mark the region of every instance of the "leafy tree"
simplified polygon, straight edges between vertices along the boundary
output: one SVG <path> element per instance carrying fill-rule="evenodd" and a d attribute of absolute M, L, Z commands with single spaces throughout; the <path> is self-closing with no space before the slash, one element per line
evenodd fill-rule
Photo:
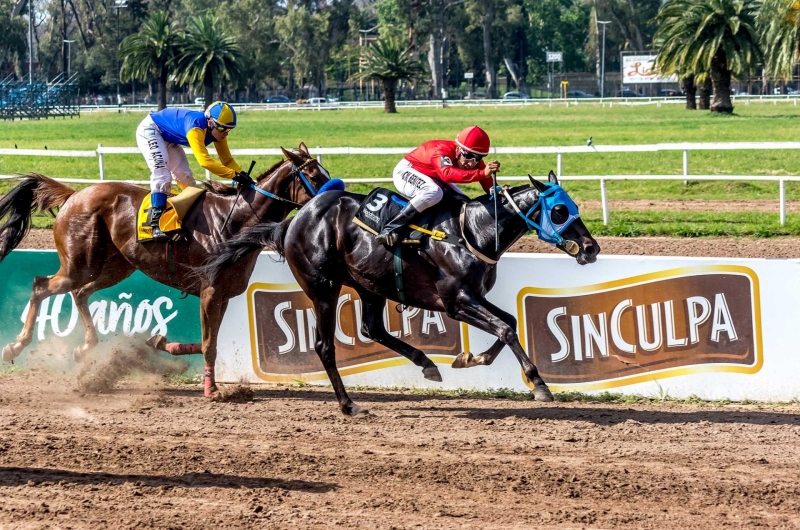
<path fill-rule="evenodd" d="M 755 26 L 758 0 L 667 0 L 656 18 L 660 25 L 656 40 L 661 46 L 656 63 L 667 72 L 675 72 L 685 75 L 692 73 L 699 76 L 709 75 L 713 85 L 714 98 L 709 109 L 716 112 L 732 113 L 733 107 L 730 97 L 730 82 L 732 76 L 747 72 L 760 59 L 760 54 Z"/>
<path fill-rule="evenodd" d="M 765 66 L 767 71 L 772 77 L 782 79 L 791 79 L 793 67 L 800 59 L 800 0 L 763 0 L 757 19 L 757 24 L 761 37 L 761 42 L 765 57 Z"/>
<path fill-rule="evenodd" d="M 152 75 L 158 80 L 157 102 L 159 110 L 166 108 L 168 73 L 180 53 L 183 36 L 176 23 L 169 20 L 169 14 L 165 11 L 156 11 L 151 14 L 149 19 L 145 22 L 138 32 L 125 38 L 120 45 L 119 54 L 123 61 L 121 69 L 121 79 L 125 81 L 133 79 L 145 81 Z"/>
<path fill-rule="evenodd" d="M 361 73 L 357 74 L 357 78 L 378 80 L 383 84 L 384 94 L 384 112 L 393 113 L 397 112 L 395 103 L 397 83 L 401 80 L 414 78 L 423 74 L 424 70 L 420 63 L 413 58 L 409 49 L 402 46 L 395 39 L 383 38 L 375 42 L 367 51 L 365 64 Z"/>
<path fill-rule="evenodd" d="M 6 62 L 12 62 L 18 71 L 26 55 L 27 51 L 27 25 L 24 19 L 20 16 L 13 16 L 12 12 L 14 5 L 13 0 L 0 0 L 0 26 L 3 30 L 0 34 L 0 65 Z"/>
<path fill-rule="evenodd" d="M 222 26 L 220 19 L 213 15 L 202 15 L 191 19 L 181 45 L 181 52 L 177 60 L 178 82 L 183 83 L 202 84 L 204 96 L 205 106 L 210 105 L 213 100 L 215 83 L 223 80 L 234 81 L 240 77 L 243 58 L 236 42 Z"/>

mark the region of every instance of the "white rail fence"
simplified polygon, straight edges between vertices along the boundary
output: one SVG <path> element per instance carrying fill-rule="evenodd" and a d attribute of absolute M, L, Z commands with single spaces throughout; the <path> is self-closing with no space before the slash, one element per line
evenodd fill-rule
<path fill-rule="evenodd" d="M 739 180 L 756 181 L 777 181 L 779 185 L 779 214 L 781 226 L 786 224 L 786 199 L 785 182 L 800 181 L 800 176 L 744 175 L 694 175 L 689 172 L 689 152 L 695 151 L 756 150 L 800 150 L 800 142 L 733 142 L 729 143 L 674 143 L 626 145 L 512 147 L 493 147 L 490 152 L 497 155 L 510 154 L 556 155 L 556 173 L 561 181 L 599 181 L 604 225 L 608 224 L 609 212 L 606 181 L 636 180 L 733 181 Z M 609 175 L 563 175 L 563 159 L 565 154 L 589 154 L 647 152 L 662 152 L 682 151 L 682 173 L 658 175 L 647 174 Z M 97 157 L 100 179 L 56 178 L 60 182 L 89 184 L 105 182 L 104 156 L 109 155 L 123 155 L 140 154 L 137 147 L 105 147 L 99 144 L 96 150 L 56 150 L 0 149 L 0 156 Z M 393 155 L 402 156 L 414 149 L 406 147 L 387 147 L 369 148 L 349 147 L 309 148 L 309 152 L 321 162 L 325 155 L 353 156 L 358 155 Z M 234 149 L 230 152 L 236 156 L 282 156 L 281 149 Z M 346 178 L 341 180 L 351 183 L 382 183 L 393 182 L 390 177 L 370 177 L 366 178 Z M 499 176 L 498 181 L 527 181 L 527 176 Z M 123 180 L 128 183 L 146 185 L 149 180 Z M 14 175 L 0 175 L 0 179 L 14 178 Z M 190 149 L 185 149 L 186 154 L 191 154 Z M 206 172 L 207 180 L 211 176 Z"/>
<path fill-rule="evenodd" d="M 625 106 L 652 105 L 660 107 L 664 104 L 685 104 L 685 97 L 662 97 L 592 98 L 560 98 L 496 99 L 410 100 L 398 100 L 395 105 L 399 108 L 497 107 L 535 107 L 539 106 L 558 107 L 569 107 L 579 105 L 597 105 L 613 107 L 615 104 Z M 384 103 L 381 99 L 374 101 L 350 101 L 330 103 L 308 104 L 286 103 L 269 104 L 265 103 L 235 103 L 236 111 L 318 111 L 352 109 L 368 109 L 383 108 Z M 133 105 L 81 105 L 80 110 L 87 113 L 102 112 L 112 112 L 123 113 L 156 110 L 156 105 L 137 104 Z M 776 95 L 732 96 L 734 104 L 766 103 L 771 102 L 776 105 L 780 102 L 789 102 L 796 106 L 798 102 L 798 94 Z M 202 109 L 202 106 L 186 103 L 181 107 Z"/>

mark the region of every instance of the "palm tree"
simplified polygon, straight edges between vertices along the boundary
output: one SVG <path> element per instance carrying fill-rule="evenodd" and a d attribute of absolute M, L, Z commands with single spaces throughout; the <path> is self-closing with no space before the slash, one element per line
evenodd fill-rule
<path fill-rule="evenodd" d="M 732 113 L 733 107 L 730 98 L 730 82 L 732 76 L 747 72 L 760 58 L 755 22 L 760 0 L 667 0 L 660 10 L 656 20 L 660 27 L 654 38 L 654 44 L 660 47 L 656 63 L 663 73 L 676 73 L 681 76 L 692 74 L 700 78 L 710 76 L 714 91 L 714 98 L 710 106 L 712 112 Z"/>
<path fill-rule="evenodd" d="M 758 14 L 757 23 L 761 36 L 761 42 L 765 57 L 765 69 L 770 76 L 777 79 L 791 79 L 793 67 L 800 59 L 800 0 L 764 0 Z"/>
<path fill-rule="evenodd" d="M 165 11 L 157 11 L 152 13 L 137 33 L 127 37 L 120 43 L 119 56 L 123 61 L 121 67 L 121 77 L 124 82 L 135 78 L 145 82 L 150 75 L 155 76 L 158 81 L 158 90 L 157 97 L 159 110 L 166 108 L 166 98 L 168 74 L 180 50 L 182 34 L 175 22 L 169 22 L 169 14 Z"/>
<path fill-rule="evenodd" d="M 240 65 L 243 58 L 234 38 L 225 31 L 218 17 L 211 15 L 205 15 L 191 19 L 188 26 L 182 46 L 182 52 L 177 62 L 178 82 L 183 83 L 202 84 L 204 92 L 204 99 L 206 108 L 213 100 L 215 81 L 224 80 L 233 81 L 241 76 L 241 70 Z"/>
<path fill-rule="evenodd" d="M 388 113 L 397 113 L 395 102 L 397 82 L 404 79 L 413 79 L 424 73 L 424 69 L 419 62 L 413 58 L 410 48 L 405 48 L 392 38 L 380 38 L 367 50 L 365 64 L 361 72 L 354 77 L 358 79 L 375 79 L 382 82 L 384 91 L 384 111 Z"/>

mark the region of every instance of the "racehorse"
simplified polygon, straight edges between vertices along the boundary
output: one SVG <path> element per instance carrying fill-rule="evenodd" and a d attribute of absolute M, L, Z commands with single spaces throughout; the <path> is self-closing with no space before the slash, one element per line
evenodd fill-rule
<path fill-rule="evenodd" d="M 582 265 L 596 261 L 600 248 L 580 218 L 577 207 L 558 184 L 556 176 L 550 172 L 548 185 L 531 178 L 531 185 L 503 189 L 501 205 L 496 211 L 489 194 L 463 205 L 454 203 L 436 213 L 430 226 L 462 238 L 459 244 L 429 239 L 426 244 L 403 248 L 400 255 L 377 243 L 375 237 L 351 222 L 365 196 L 343 192 L 330 192 L 315 198 L 293 218 L 279 223 L 264 223 L 244 231 L 223 245 L 220 252 L 204 268 L 203 272 L 212 280 L 243 257 L 264 247 L 272 248 L 285 258 L 300 286 L 313 303 L 317 322 L 316 351 L 334 388 L 342 413 L 355 416 L 367 411 L 350 401 L 335 364 L 335 334 L 337 301 L 342 285 L 353 287 L 361 298 L 363 310 L 362 334 L 397 352 L 421 367 L 426 378 L 441 381 L 438 369 L 423 353 L 389 334 L 384 327 L 383 312 L 387 299 L 427 310 L 439 311 L 497 337 L 495 343 L 482 355 L 457 358 L 454 367 L 490 365 L 506 344 L 512 349 L 532 385 L 536 400 L 552 401 L 552 394 L 520 344 L 516 331 L 516 319 L 487 301 L 485 296 L 495 284 L 498 258 L 530 228 L 537 229 L 542 240 L 544 234 Z M 394 263 L 398 256 L 402 258 L 403 296 L 398 295 Z"/>
<path fill-rule="evenodd" d="M 137 211 L 147 191 L 139 186 L 114 182 L 95 184 L 79 192 L 40 174 L 27 174 L 18 178 L 22 181 L 0 201 L 0 219 L 8 218 L 0 228 L 0 262 L 16 248 L 30 229 L 32 212 L 60 209 L 54 220 L 53 234 L 61 266 L 56 275 L 35 277 L 26 322 L 16 340 L 2 348 L 3 361 L 12 361 L 30 344 L 40 303 L 49 296 L 71 292 L 85 328 L 85 343 L 75 348 L 73 355 L 77 362 L 99 342 L 88 304 L 89 297 L 97 291 L 118 284 L 137 269 L 159 282 L 200 298 L 202 343 L 175 349 L 181 354 L 203 353 L 206 367 L 204 393 L 210 398 L 217 390 L 213 370 L 217 353 L 217 335 L 229 299 L 244 292 L 258 256 L 253 253 L 210 283 L 194 274 L 222 241 L 261 221 L 282 221 L 293 210 L 308 202 L 331 177 L 301 143 L 296 152 L 283 150 L 286 160 L 277 163 L 257 178 L 254 186 L 242 189 L 240 198 L 235 189 L 221 182 L 204 182 L 209 193 L 203 194 L 191 208 L 182 222 L 185 239 L 172 242 L 137 242 Z"/>

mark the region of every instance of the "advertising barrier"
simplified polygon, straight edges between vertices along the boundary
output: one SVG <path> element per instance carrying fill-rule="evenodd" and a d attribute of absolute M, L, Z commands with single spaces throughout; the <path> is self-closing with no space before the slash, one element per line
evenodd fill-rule
<path fill-rule="evenodd" d="M 791 400 L 800 398 L 800 359 L 795 330 L 800 319 L 800 260 L 601 256 L 594 265 L 581 266 L 565 255 L 511 254 L 500 259 L 497 282 L 487 299 L 517 318 L 519 340 L 553 391 L 612 391 L 632 394 L 713 399 Z M 434 311 L 404 307 L 389 301 L 383 314 L 389 333 L 424 351 L 442 369 L 442 384 L 423 379 L 421 369 L 364 336 L 361 331 L 362 307 L 356 291 L 344 288 L 338 300 L 336 330 L 337 362 L 346 385 L 457 389 L 506 388 L 523 391 L 529 388 L 513 354 L 506 348 L 492 365 L 456 370 L 448 366 L 460 351 L 478 354 L 490 346 L 495 338 Z M 220 381 L 329 383 L 314 350 L 317 321 L 313 306 L 294 280 L 288 267 L 269 252 L 261 254 L 246 293 L 231 300 L 220 331 L 217 376 Z M 143 341 L 152 333 L 167 333 L 172 341 L 199 341 L 198 299 L 181 295 L 137 273 L 116 287 L 91 297 L 92 315 L 102 339 L 121 334 Z M 33 275 L 54 273 L 58 265 L 56 253 L 15 251 L 0 266 L 5 281 L 0 306 L 0 342 L 7 343 L 20 331 Z M 77 346 L 84 334 L 68 295 L 47 300 L 39 312 L 35 341 L 63 340 Z M 35 342 L 19 359 L 36 347 Z"/>
<path fill-rule="evenodd" d="M 183 342 L 198 342 L 200 338 L 199 301 L 195 296 L 184 297 L 182 293 L 158 283 L 138 271 L 118 285 L 94 294 L 89 299 L 92 318 L 101 341 L 117 338 L 143 342 L 153 334 L 165 334 L 172 340 Z M 56 251 L 14 250 L 0 265 L 0 276 L 3 280 L 0 290 L 0 347 L 14 340 L 21 331 L 28 309 L 34 277 L 54 275 L 59 269 L 59 260 Z M 84 328 L 71 294 L 52 296 L 42 302 L 36 322 L 32 342 L 15 361 L 15 365 L 25 366 L 26 360 L 36 356 L 40 343 L 48 343 L 67 353 L 84 341 Z M 185 358 L 202 368 L 202 359 Z"/>

